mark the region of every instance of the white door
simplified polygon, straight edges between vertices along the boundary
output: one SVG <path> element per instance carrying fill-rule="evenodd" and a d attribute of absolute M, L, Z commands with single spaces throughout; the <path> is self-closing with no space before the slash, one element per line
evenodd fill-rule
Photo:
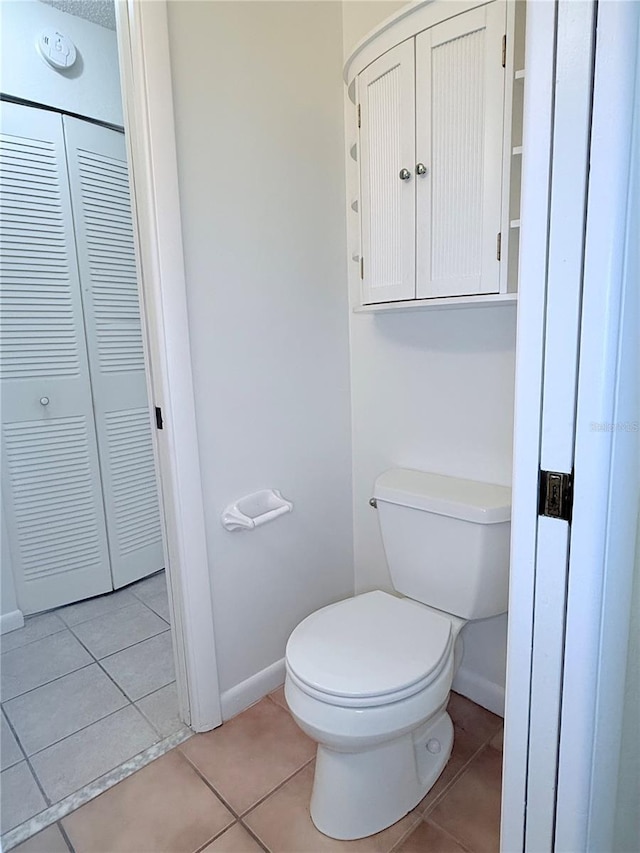
<path fill-rule="evenodd" d="M 25 613 L 35 612 L 106 592 L 112 589 L 79 286 L 61 117 L 49 112 L 3 102 L 1 146 L 2 191 L 0 204 L 1 242 L 1 301 L 2 489 L 19 603 Z"/>
<path fill-rule="evenodd" d="M 113 583 L 116 589 L 164 567 L 164 561 L 159 502 L 147 391 L 134 242 L 124 135 L 117 131 L 65 116 L 64 125 L 89 359 Z"/>
<path fill-rule="evenodd" d="M 416 149 L 418 174 L 416 180 L 417 234 L 417 298 L 425 298 L 499 292 L 498 235 L 500 231 L 504 92 L 503 43 L 506 21 L 506 4 L 496 1 L 460 15 L 431 28 L 416 38 Z"/>
<path fill-rule="evenodd" d="M 361 256 L 362 304 L 368 304 L 411 299 L 415 298 L 415 92 L 414 39 L 409 39 L 386 53 L 365 69 L 358 77 L 358 94 L 360 110 L 360 138 Z"/>
<path fill-rule="evenodd" d="M 637 215 L 636 162 L 630 157 L 638 25 L 638 4 L 561 1 L 557 3 L 528 4 L 522 202 L 511 575 L 501 844 L 504 851 L 611 851 L 624 684 L 624 670 L 638 505 L 637 366 L 623 363 L 637 348 L 637 257 Z M 574 484 L 569 517 L 555 517 L 538 499 L 539 470 L 556 472 Z"/>

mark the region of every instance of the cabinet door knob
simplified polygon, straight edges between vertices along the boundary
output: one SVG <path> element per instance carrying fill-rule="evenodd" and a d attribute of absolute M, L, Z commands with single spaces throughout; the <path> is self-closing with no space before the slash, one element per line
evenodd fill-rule
<path fill-rule="evenodd" d="M 422 176 L 426 175 L 428 171 L 426 166 L 422 163 L 418 163 L 416 166 L 416 174 L 420 176 Z"/>
<path fill-rule="evenodd" d="M 399 173 L 399 178 L 404 181 L 409 180 L 411 176 L 411 172 L 407 169 L 406 168 L 402 168 Z"/>
<path fill-rule="evenodd" d="M 48 397 L 44 396 L 40 398 L 40 403 L 42 406 L 46 406 L 48 405 L 50 401 Z"/>

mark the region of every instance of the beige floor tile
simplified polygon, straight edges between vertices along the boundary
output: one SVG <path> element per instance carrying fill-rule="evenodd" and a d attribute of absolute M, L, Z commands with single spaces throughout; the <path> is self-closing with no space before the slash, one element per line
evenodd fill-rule
<path fill-rule="evenodd" d="M 421 822 L 417 827 L 398 847 L 394 848 L 393 853 L 467 853 L 467 848 L 463 846 L 442 829 L 428 822 Z"/>
<path fill-rule="evenodd" d="M 310 763 L 284 785 L 242 819 L 272 853 L 336 853 L 350 851 L 354 853 L 388 853 L 421 817 L 414 812 L 385 830 L 367 838 L 349 842 L 332 839 L 319 832 L 312 823 L 309 810 L 314 771 L 314 765 Z"/>
<path fill-rule="evenodd" d="M 233 822 L 233 816 L 176 750 L 173 750 L 66 817 L 62 822 L 76 853 L 192 853 Z"/>
<path fill-rule="evenodd" d="M 493 737 L 502 724 L 502 719 L 466 698 L 452 691 L 449 702 L 448 710 L 454 725 L 454 743 L 452 753 L 448 763 L 440 777 L 418 807 L 426 814 L 474 754 Z"/>
<path fill-rule="evenodd" d="M 284 686 L 280 686 L 277 690 L 269 694 L 269 698 L 281 707 L 288 711 L 289 709 L 284 694 Z"/>
<path fill-rule="evenodd" d="M 501 785 L 501 773 L 502 755 L 494 749 L 487 747 L 478 754 L 429 814 L 429 820 L 442 828 L 476 853 L 496 853 L 499 849 Z"/>
<path fill-rule="evenodd" d="M 262 853 L 262 848 L 240 824 L 236 823 L 210 844 L 201 851 L 201 853 Z"/>
<path fill-rule="evenodd" d="M 13 849 L 11 853 L 69 853 L 69 848 L 58 826 L 55 824 L 33 836 Z"/>
<path fill-rule="evenodd" d="M 315 745 L 298 727 L 289 714 L 268 699 L 264 699 L 214 731 L 196 735 L 179 748 L 238 814 L 242 814 L 305 764 L 315 755 Z"/>

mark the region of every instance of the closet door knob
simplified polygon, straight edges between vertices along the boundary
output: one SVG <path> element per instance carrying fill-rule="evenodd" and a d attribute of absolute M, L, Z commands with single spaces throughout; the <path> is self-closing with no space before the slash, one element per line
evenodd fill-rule
<path fill-rule="evenodd" d="M 423 176 L 427 174 L 427 167 L 422 163 L 418 163 L 416 166 L 416 174 L 420 176 Z"/>
<path fill-rule="evenodd" d="M 408 169 L 404 168 L 400 170 L 399 174 L 399 178 L 404 181 L 409 180 L 411 176 L 411 173 Z"/>

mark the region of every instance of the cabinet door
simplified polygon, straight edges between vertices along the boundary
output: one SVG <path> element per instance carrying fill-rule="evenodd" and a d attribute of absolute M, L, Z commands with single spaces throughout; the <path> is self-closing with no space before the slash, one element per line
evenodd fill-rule
<path fill-rule="evenodd" d="M 2 190 L 0 202 L 1 321 L 2 467 L 3 502 L 19 606 L 26 614 L 48 609 L 112 590 L 77 266 L 61 118 L 55 113 L 3 102 L 0 147 Z"/>
<path fill-rule="evenodd" d="M 366 304 L 411 299 L 415 298 L 415 70 L 414 40 L 410 39 L 391 50 L 364 70 L 357 81 L 361 115 L 360 146 L 362 289 L 362 302 Z M 405 181 L 399 175 L 404 168 L 411 174 Z"/>
<path fill-rule="evenodd" d="M 501 217 L 501 178 L 504 94 L 504 70 L 502 66 L 502 40 L 505 29 L 505 5 L 496 1 L 448 20 L 419 35 L 416 40 L 416 159 L 426 167 L 426 173 L 416 178 L 417 234 L 417 297 L 422 298 L 493 293 L 499 292 L 499 264 L 497 246 Z"/>
<path fill-rule="evenodd" d="M 65 115 L 64 126 L 88 349 L 113 583 L 116 589 L 164 567 L 163 547 L 150 414 L 148 405 L 137 274 L 124 137 L 122 133 Z"/>

